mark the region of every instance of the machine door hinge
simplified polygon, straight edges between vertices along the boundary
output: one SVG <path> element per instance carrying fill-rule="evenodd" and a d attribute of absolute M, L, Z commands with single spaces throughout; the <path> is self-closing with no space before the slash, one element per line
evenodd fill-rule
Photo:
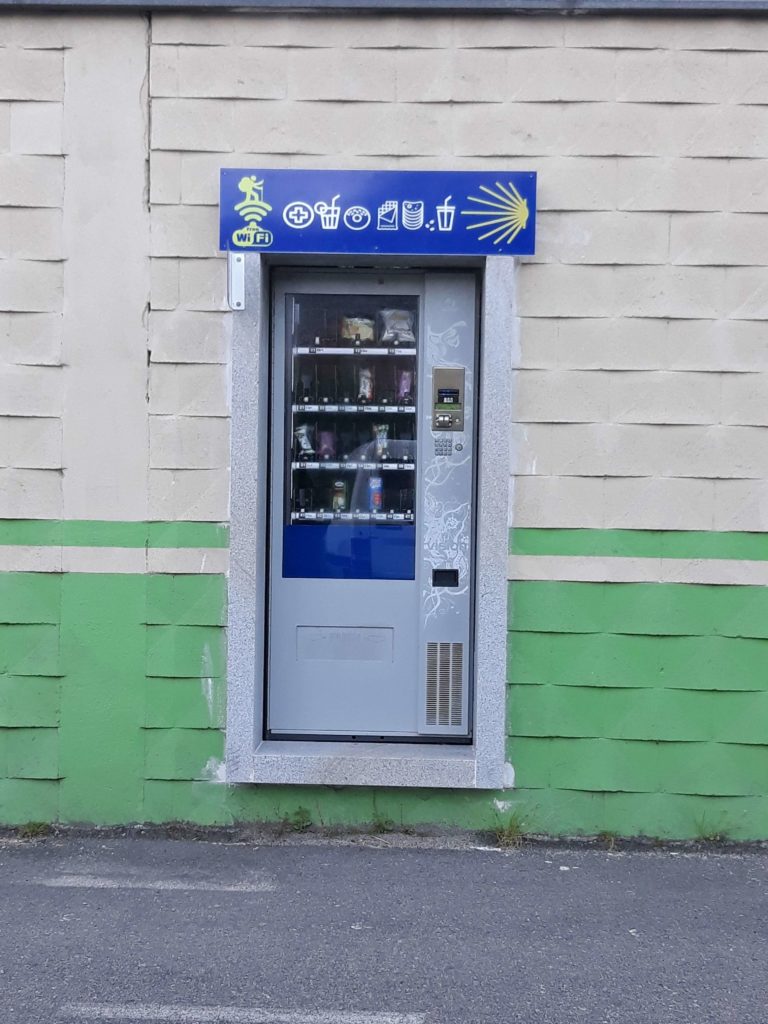
<path fill-rule="evenodd" d="M 228 304 L 231 310 L 238 311 L 245 309 L 245 254 L 228 251 L 227 255 L 228 265 Z"/>

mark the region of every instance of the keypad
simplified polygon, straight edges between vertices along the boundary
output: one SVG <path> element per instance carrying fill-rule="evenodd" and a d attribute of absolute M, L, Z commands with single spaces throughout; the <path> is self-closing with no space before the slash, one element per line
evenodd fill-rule
<path fill-rule="evenodd" d="M 453 440 L 449 437 L 440 437 L 435 439 L 435 456 L 450 456 L 453 451 Z"/>

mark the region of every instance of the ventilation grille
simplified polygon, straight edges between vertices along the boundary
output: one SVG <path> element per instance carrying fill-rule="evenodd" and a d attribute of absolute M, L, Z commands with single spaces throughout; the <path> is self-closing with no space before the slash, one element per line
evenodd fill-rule
<path fill-rule="evenodd" d="M 426 725 L 431 726 L 460 727 L 462 723 L 462 716 L 463 643 L 427 643 L 426 675 Z"/>

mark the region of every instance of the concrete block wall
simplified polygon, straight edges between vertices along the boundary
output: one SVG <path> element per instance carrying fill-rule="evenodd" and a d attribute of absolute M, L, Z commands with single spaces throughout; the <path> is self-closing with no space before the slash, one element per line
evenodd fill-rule
<path fill-rule="evenodd" d="M 484 826 L 516 810 L 538 831 L 768 836 L 768 745 L 753 725 L 764 712 L 768 642 L 763 623 L 768 501 L 766 462 L 768 188 L 768 22 L 766 18 L 266 15 L 182 13 L 2 17 L 0 59 L 0 551 L 9 601 L 3 620 L 10 652 L 31 649 L 29 667 L 7 654 L 0 683 L 0 819 L 114 820 L 279 818 L 303 805 L 325 823 L 390 818 Z M 515 372 L 510 514 L 509 752 L 519 788 L 501 795 L 229 788 L 220 784 L 224 550 L 228 503 L 228 370 L 231 328 L 224 261 L 217 251 L 218 171 L 223 166 L 455 169 L 511 167 L 539 171 L 538 252 L 520 263 L 515 301 L 520 336 L 504 340 Z M 156 587 L 167 588 L 158 619 Z"/>
<path fill-rule="evenodd" d="M 764 72 L 768 25 L 764 20 L 497 18 L 293 18 L 288 32 L 281 17 L 153 17 L 151 47 L 153 236 L 163 311 L 221 311 L 224 299 L 224 269 L 214 258 L 218 168 L 226 165 L 439 168 L 523 166 L 540 172 L 539 253 L 520 268 L 518 309 L 522 322 L 515 409 L 515 524 L 522 527 L 736 530 L 764 530 L 768 513 L 761 450 L 766 366 L 762 321 L 768 312 L 764 273 L 767 254 L 768 91 Z M 648 481 L 655 500 L 637 502 L 638 480 Z M 759 502 L 742 501 L 746 480 L 763 497 Z"/>
<path fill-rule="evenodd" d="M 5 515 L 21 516 L 34 515 L 57 517 L 61 515 L 61 493 L 63 380 L 60 319 L 63 306 L 63 237 L 64 159 L 63 154 L 64 42 L 55 47 L 43 42 L 35 48 L 10 44 L 0 49 L 0 325 L 0 489 Z"/>

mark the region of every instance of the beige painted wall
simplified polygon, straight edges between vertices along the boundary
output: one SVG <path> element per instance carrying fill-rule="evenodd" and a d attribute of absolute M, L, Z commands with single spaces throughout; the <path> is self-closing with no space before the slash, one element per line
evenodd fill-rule
<path fill-rule="evenodd" d="M 540 172 L 539 252 L 520 264 L 521 351 L 509 351 L 519 368 L 510 426 L 516 438 L 514 520 L 520 526 L 753 530 L 768 528 L 768 211 L 768 18 L 440 17 L 435 18 L 157 14 L 153 16 L 1 16 L 0 71 L 0 516 L 226 520 L 228 444 L 226 265 L 216 250 L 218 169 L 222 166 L 532 169 Z"/>
<path fill-rule="evenodd" d="M 64 43 L 38 48 L 8 45 L 17 35 L 0 31 L 6 44 L 0 52 L 0 410 L 0 507 L 3 516 L 60 516 L 62 508 L 61 472 L 62 458 L 61 422 L 64 390 L 62 363 L 64 157 L 63 149 Z M 20 39 L 23 23 L 13 19 Z"/>
<path fill-rule="evenodd" d="M 149 212 L 145 196 L 148 149 L 147 23 L 140 17 L 57 17 L 48 15 L 0 17 L 0 126 L 5 115 L 11 130 L 0 137 L 0 262 L 0 517 L 141 520 L 147 518 L 147 325 L 149 278 Z"/>

